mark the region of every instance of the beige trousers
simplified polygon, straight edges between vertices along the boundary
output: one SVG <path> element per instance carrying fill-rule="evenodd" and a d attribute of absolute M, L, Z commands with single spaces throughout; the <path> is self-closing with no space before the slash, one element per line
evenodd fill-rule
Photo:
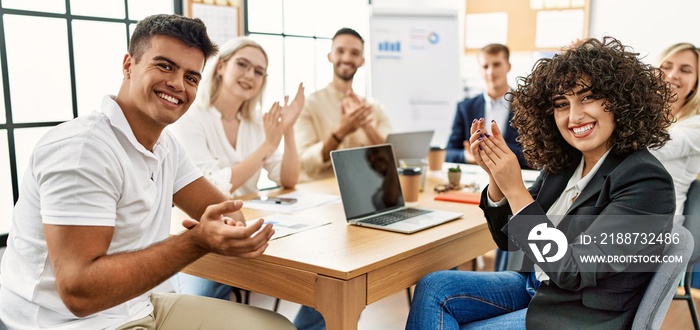
<path fill-rule="evenodd" d="M 176 330 L 209 329 L 231 329 L 235 330 L 262 329 L 268 329 L 272 330 L 281 329 L 295 330 L 296 329 L 290 321 L 283 316 L 272 311 L 229 301 L 205 297 L 160 292 L 151 294 L 151 299 L 154 309 L 150 315 L 142 319 L 133 321 L 121 326 L 117 330 L 141 330 L 172 329 Z"/>

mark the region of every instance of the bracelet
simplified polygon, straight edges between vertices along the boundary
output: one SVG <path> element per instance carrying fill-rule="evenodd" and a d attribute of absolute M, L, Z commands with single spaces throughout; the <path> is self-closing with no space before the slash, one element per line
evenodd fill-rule
<path fill-rule="evenodd" d="M 334 140 L 339 144 L 342 142 L 342 139 L 340 138 L 333 132 L 331 135 Z"/>

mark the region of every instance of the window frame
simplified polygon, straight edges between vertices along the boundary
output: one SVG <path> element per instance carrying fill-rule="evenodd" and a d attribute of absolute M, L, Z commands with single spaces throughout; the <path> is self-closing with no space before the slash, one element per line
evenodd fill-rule
<path fill-rule="evenodd" d="M 282 6 L 282 16 L 281 20 L 282 32 L 278 33 L 251 30 L 248 23 L 248 12 L 249 8 L 248 3 L 252 0 L 243 0 L 243 35 L 246 36 L 256 35 L 276 37 L 281 37 L 282 41 L 282 62 L 281 75 L 283 83 L 283 88 L 282 95 L 288 95 L 296 90 L 288 91 L 286 86 L 294 86 L 287 83 L 287 73 L 285 61 L 286 57 L 286 38 L 312 39 L 316 45 L 319 40 L 331 41 L 333 36 L 321 36 L 314 34 L 303 35 L 303 34 L 285 33 L 285 26 L 284 21 L 285 17 L 284 10 L 284 0 L 279 0 Z M 368 5 L 372 4 L 372 0 L 366 0 Z M 316 86 L 320 88 L 324 86 Z"/>
<path fill-rule="evenodd" d="M 0 131 L 6 132 L 7 136 L 11 185 L 14 206 L 17 202 L 19 197 L 19 183 L 15 142 L 15 130 L 24 128 L 51 127 L 62 123 L 64 121 L 40 121 L 28 123 L 14 123 L 13 118 L 11 95 L 11 83 L 9 79 L 5 24 L 5 15 L 12 15 L 34 17 L 64 19 L 67 26 L 67 39 L 72 107 L 73 118 L 78 117 L 78 102 L 76 86 L 76 73 L 72 21 L 76 20 L 111 23 L 123 23 L 127 48 L 129 44 L 130 32 L 129 26 L 139 21 L 129 18 L 129 0 L 124 0 L 124 18 L 112 18 L 95 16 L 71 15 L 71 0 L 65 0 L 65 13 L 42 12 L 30 10 L 6 8 L 2 7 L 2 1 L 0 0 L 0 66 L 2 73 L 3 100 L 5 108 L 5 123 L 0 123 Z M 173 0 L 173 13 L 183 15 L 183 2 L 179 0 Z M 5 247 L 7 243 L 8 233 L 0 233 L 0 247 Z"/>

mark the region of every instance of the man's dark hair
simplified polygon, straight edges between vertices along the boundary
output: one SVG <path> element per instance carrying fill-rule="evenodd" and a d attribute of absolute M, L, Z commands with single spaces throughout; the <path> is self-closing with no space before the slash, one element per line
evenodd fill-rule
<path fill-rule="evenodd" d="M 150 40 L 153 36 L 162 35 L 172 37 L 181 41 L 190 47 L 199 49 L 204 54 L 205 60 L 218 52 L 218 47 L 208 37 L 204 23 L 199 18 L 190 18 L 178 15 L 168 14 L 158 14 L 146 17 L 138 22 L 130 41 L 129 52 L 136 62 L 140 61 L 141 56 L 145 53 L 150 46 Z"/>
<path fill-rule="evenodd" d="M 494 43 L 487 45 L 480 49 L 483 54 L 496 55 L 502 52 L 505 54 L 505 57 L 508 62 L 509 58 L 510 52 L 508 47 L 502 44 Z"/>
<path fill-rule="evenodd" d="M 344 27 L 343 27 L 336 32 L 332 39 L 333 41 L 337 36 L 342 35 L 351 35 L 356 37 L 357 38 L 364 44 L 364 40 L 363 39 L 358 32 L 350 28 Z"/>

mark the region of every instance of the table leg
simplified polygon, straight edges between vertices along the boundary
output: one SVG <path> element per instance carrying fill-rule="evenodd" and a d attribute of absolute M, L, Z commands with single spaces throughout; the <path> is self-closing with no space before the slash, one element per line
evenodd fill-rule
<path fill-rule="evenodd" d="M 326 324 L 326 329 L 331 330 L 356 330 L 360 314 L 366 306 L 366 300 L 367 285 L 366 274 L 349 280 L 342 280 L 318 275 L 316 285 L 316 308 L 324 317 Z"/>

